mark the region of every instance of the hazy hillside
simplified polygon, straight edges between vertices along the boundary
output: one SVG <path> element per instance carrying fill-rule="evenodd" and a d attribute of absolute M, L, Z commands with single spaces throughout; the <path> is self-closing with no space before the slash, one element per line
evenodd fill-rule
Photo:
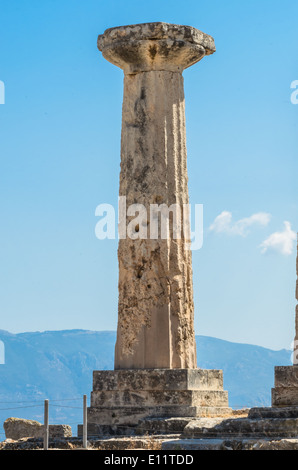
<path fill-rule="evenodd" d="M 14 334 L 0 330 L 0 339 L 5 345 L 5 364 L 0 364 L 0 433 L 3 433 L 2 423 L 8 417 L 12 416 L 29 418 L 43 421 L 43 400 L 47 397 L 50 401 L 50 423 L 61 422 L 72 425 L 74 434 L 76 433 L 76 424 L 82 422 L 82 395 L 87 394 L 89 400 L 92 384 L 92 371 L 96 369 L 113 369 L 114 348 L 116 336 L 115 332 L 101 332 L 78 330 L 54 331 Z M 275 351 L 257 346 L 229 342 L 210 337 L 197 336 L 198 367 L 222 369 L 224 373 L 224 388 L 229 391 L 230 406 L 234 408 L 257 406 L 270 406 L 272 388 L 274 379 L 274 365 L 290 365 L 291 353 L 285 350 Z"/>

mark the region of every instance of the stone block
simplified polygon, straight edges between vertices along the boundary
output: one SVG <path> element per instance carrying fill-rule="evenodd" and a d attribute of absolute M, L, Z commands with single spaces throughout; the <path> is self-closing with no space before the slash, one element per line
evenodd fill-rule
<path fill-rule="evenodd" d="M 37 421 L 11 417 L 11 418 L 6 419 L 3 425 L 5 433 L 6 438 L 17 440 L 28 437 L 33 438 L 43 438 L 44 434 L 44 425 Z M 59 438 L 72 437 L 72 431 L 69 425 L 58 424 L 56 425 L 49 425 L 49 438 Z"/>
<path fill-rule="evenodd" d="M 49 427 L 49 438 L 52 439 L 57 439 L 61 438 L 72 437 L 72 431 L 71 426 L 63 424 L 50 424 Z"/>
<path fill-rule="evenodd" d="M 149 417 L 184 417 L 193 417 L 197 416 L 197 407 L 186 405 L 174 405 L 152 406 L 145 406 L 115 406 L 91 407 L 87 409 L 88 417 L 88 424 L 91 423 L 109 425 L 121 425 L 136 426 L 140 420 Z"/>
<path fill-rule="evenodd" d="M 43 428 L 42 424 L 37 421 L 33 420 L 22 419 L 20 418 L 10 417 L 4 421 L 3 426 L 5 433 L 6 439 L 18 440 L 25 437 L 41 437 L 43 432 Z"/>
<path fill-rule="evenodd" d="M 275 387 L 297 387 L 298 389 L 298 366 L 296 365 L 294 366 L 279 366 L 275 367 Z"/>
<path fill-rule="evenodd" d="M 268 450 L 298 450 L 298 439 L 254 439 L 241 438 L 224 440 L 225 439 L 213 439 L 178 439 L 163 441 L 160 448 L 164 451 L 177 450 L 187 451 L 210 450 L 237 450 L 235 451 L 244 450 L 254 451 L 261 450 L 261 451 Z"/>
<path fill-rule="evenodd" d="M 294 406 L 298 406 L 298 365 L 292 366 L 279 366 L 275 367 L 275 387 L 271 390 L 272 402 L 272 407 L 277 407 L 281 406 L 283 407 Z"/>
<path fill-rule="evenodd" d="M 276 387 L 272 389 L 272 405 L 275 406 L 298 406 L 298 387 Z"/>
<path fill-rule="evenodd" d="M 118 390 L 130 390 L 134 391 L 155 390 L 223 390 L 223 375 L 222 370 L 186 369 L 137 369 L 133 370 L 125 370 L 93 371 L 93 391 Z"/>
<path fill-rule="evenodd" d="M 93 388 L 90 406 L 87 411 L 88 425 L 88 435 L 100 434 L 106 432 L 117 434 L 135 431 L 141 421 L 150 418 L 194 418 L 200 416 L 226 416 L 232 411 L 228 405 L 228 394 L 223 388 L 223 375 L 221 370 L 185 369 L 135 369 L 131 370 L 93 371 Z"/>
<path fill-rule="evenodd" d="M 162 390 L 144 391 L 140 390 L 136 391 L 124 390 L 125 391 L 93 391 L 91 394 L 91 407 L 112 406 L 130 406 L 152 406 L 175 405 L 204 406 L 227 406 L 228 400 L 227 392 L 222 390 L 172 390 L 160 391 Z"/>
<path fill-rule="evenodd" d="M 282 407 L 269 407 L 251 408 L 249 411 L 248 416 L 250 419 L 275 418 L 298 418 L 298 406 L 290 406 L 288 407 L 284 406 Z"/>
<path fill-rule="evenodd" d="M 187 424 L 184 429 L 183 436 L 190 438 L 224 438 L 231 437 L 235 438 L 252 437 L 268 438 L 297 437 L 298 431 L 298 418 L 273 418 L 256 419 L 244 418 L 214 419 L 194 419 Z"/>

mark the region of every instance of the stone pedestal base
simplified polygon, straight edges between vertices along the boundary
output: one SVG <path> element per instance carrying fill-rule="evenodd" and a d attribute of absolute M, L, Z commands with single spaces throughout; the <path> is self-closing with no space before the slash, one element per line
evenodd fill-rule
<path fill-rule="evenodd" d="M 293 366 L 279 366 L 275 367 L 275 386 L 272 390 L 272 407 L 285 407 L 294 406 L 298 407 L 298 364 Z"/>
<path fill-rule="evenodd" d="M 204 417 L 225 416 L 232 411 L 228 406 L 228 393 L 223 390 L 223 375 L 221 370 L 182 369 L 135 369 L 133 370 L 93 371 L 93 390 L 91 394 L 91 405 L 87 412 L 88 430 L 88 436 L 96 436 L 104 434 L 126 434 L 134 430 L 142 419 L 156 417 Z M 82 427 L 78 426 L 78 434 L 82 434 Z"/>

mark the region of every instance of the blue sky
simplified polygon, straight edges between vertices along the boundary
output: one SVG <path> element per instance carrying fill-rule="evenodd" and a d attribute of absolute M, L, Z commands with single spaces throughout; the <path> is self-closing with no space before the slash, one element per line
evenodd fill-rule
<path fill-rule="evenodd" d="M 95 208 L 102 203 L 117 204 L 119 176 L 121 115 L 123 72 L 104 60 L 96 47 L 97 35 L 112 26 L 157 21 L 191 25 L 214 36 L 217 52 L 184 72 L 190 203 L 204 205 L 204 243 L 202 249 L 193 252 L 196 333 L 233 341 L 256 344 L 274 349 L 289 348 L 294 335 L 295 283 L 295 242 L 290 236 L 298 231 L 297 214 L 298 198 L 297 189 L 298 107 L 291 103 L 291 83 L 298 78 L 297 4 L 289 0 L 235 1 L 136 1 L 54 0 L 38 1 L 0 0 L 0 79 L 5 85 L 5 104 L 0 106 L 0 205 L 1 215 L 0 248 L 0 328 L 13 332 L 70 329 L 115 330 L 117 325 L 117 241 L 97 239 L 94 231 L 96 223 Z M 291 225 L 285 234 L 285 221 Z"/>

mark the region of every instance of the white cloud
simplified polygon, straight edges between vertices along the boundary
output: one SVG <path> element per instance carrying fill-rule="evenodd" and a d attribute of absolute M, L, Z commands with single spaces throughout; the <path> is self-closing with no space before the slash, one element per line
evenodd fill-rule
<path fill-rule="evenodd" d="M 266 253 L 268 250 L 272 249 L 284 255 L 288 255 L 292 254 L 294 247 L 294 243 L 296 240 L 296 234 L 291 228 L 291 223 L 285 220 L 284 225 L 285 226 L 284 231 L 280 232 L 276 232 L 270 235 L 260 246 L 262 253 Z"/>
<path fill-rule="evenodd" d="M 221 214 L 216 217 L 214 221 L 211 225 L 209 229 L 217 233 L 225 233 L 231 235 L 237 235 L 244 236 L 248 233 L 248 228 L 255 225 L 267 226 L 271 218 L 271 214 L 261 212 L 253 214 L 249 217 L 241 219 L 235 222 L 232 221 L 232 213 L 224 210 Z"/>

